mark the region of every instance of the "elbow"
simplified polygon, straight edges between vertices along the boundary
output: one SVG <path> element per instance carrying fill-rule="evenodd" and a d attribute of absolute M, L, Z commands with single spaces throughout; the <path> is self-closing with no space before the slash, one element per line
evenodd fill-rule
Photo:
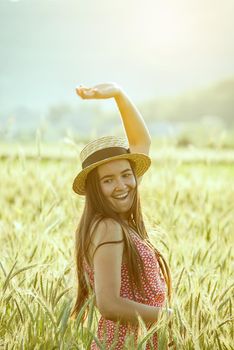
<path fill-rule="evenodd" d="M 106 319 L 113 321 L 115 321 L 115 315 L 114 311 L 115 309 L 114 304 L 115 306 L 114 301 L 112 302 L 100 301 L 97 303 L 97 307 L 102 316 Z"/>
<path fill-rule="evenodd" d="M 103 309 L 101 310 L 100 311 L 101 315 L 107 320 L 116 321 L 116 319 L 113 314 L 114 313 L 110 311 L 112 310 L 107 309 Z"/>
<path fill-rule="evenodd" d="M 108 309 L 105 305 L 105 307 L 98 307 L 99 311 L 104 318 L 108 320 L 115 321 L 114 314 L 113 316 L 113 312 L 109 307 Z"/>

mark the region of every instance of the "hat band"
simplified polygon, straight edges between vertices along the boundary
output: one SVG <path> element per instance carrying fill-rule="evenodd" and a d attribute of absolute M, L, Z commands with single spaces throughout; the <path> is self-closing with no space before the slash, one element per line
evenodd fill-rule
<path fill-rule="evenodd" d="M 82 169 L 86 168 L 87 167 L 92 164 L 105 159 L 113 157 L 119 155 L 130 153 L 130 149 L 128 149 L 121 147 L 108 147 L 110 148 L 105 148 L 97 151 L 93 153 L 84 160 L 82 164 Z"/>

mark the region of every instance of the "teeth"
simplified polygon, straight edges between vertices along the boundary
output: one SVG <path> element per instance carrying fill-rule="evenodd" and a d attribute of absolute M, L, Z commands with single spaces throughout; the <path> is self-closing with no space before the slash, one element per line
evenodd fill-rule
<path fill-rule="evenodd" d="M 123 198 L 127 197 L 128 193 L 125 194 L 117 196 L 114 197 L 116 198 Z"/>

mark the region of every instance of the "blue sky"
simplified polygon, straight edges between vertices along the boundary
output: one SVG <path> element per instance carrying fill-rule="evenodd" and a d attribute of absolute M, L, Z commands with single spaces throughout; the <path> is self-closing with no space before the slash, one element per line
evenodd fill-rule
<path fill-rule="evenodd" d="M 120 0 L 116 1 L 108 0 L 39 0 L 24 0 L 14 1 L 0 0 L 0 20 L 1 24 L 0 39 L 0 106 L 0 112 L 10 110 L 21 105 L 32 109 L 45 110 L 51 105 L 66 102 L 73 104 L 81 103 L 74 93 L 75 85 L 82 84 L 89 86 L 103 81 L 117 81 L 136 102 L 167 95 L 177 95 L 189 89 L 200 88 L 234 75 L 234 37 L 233 24 L 234 0 L 217 1 L 213 0 Z M 105 101 L 105 107 L 110 102 Z"/>

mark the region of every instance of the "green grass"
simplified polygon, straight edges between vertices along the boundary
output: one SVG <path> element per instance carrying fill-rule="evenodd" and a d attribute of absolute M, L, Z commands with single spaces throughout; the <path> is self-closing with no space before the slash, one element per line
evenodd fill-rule
<path fill-rule="evenodd" d="M 96 335 L 97 320 L 100 313 L 95 309 L 90 313 L 87 323 L 82 326 L 79 316 L 76 321 L 69 320 L 69 313 L 76 293 L 74 255 L 74 233 L 85 200 L 73 193 L 71 189 L 72 181 L 78 168 L 77 160 L 73 157 L 59 159 L 39 158 L 29 159 L 21 154 L 16 157 L 8 155 L 0 161 L 1 194 L 0 199 L 0 244 L 1 248 L 0 269 L 0 349 L 87 349 L 90 342 Z M 173 279 L 173 333 L 178 349 L 233 349 L 233 265 L 232 238 L 234 226 L 234 163 L 221 160 L 226 157 L 223 152 L 216 161 L 199 162 L 193 159 L 189 162 L 183 161 L 175 149 L 172 158 L 167 157 L 154 160 L 151 168 L 145 176 L 141 185 L 141 199 L 144 216 L 151 238 L 168 261 Z M 159 349 L 164 349 L 163 343 L 168 334 L 164 319 L 159 325 Z M 147 335 L 142 324 L 143 337 Z M 126 349 L 132 349 L 131 345 L 126 344 Z M 207 159 L 204 153 L 202 159 Z"/>

